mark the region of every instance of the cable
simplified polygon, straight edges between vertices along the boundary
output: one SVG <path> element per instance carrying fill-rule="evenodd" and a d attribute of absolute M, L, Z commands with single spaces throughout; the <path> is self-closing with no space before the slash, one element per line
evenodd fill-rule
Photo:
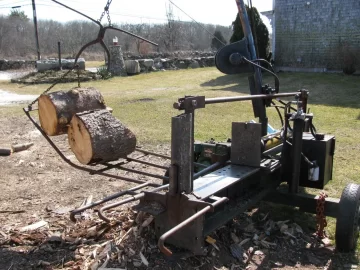
<path fill-rule="evenodd" d="M 275 73 L 275 69 L 274 71 L 272 64 L 271 66 L 271 63 L 264 59 L 256 59 L 252 61 L 256 62 L 257 61 L 266 63 L 266 65 L 267 63 L 271 71 Z"/>
<path fill-rule="evenodd" d="M 279 99 L 277 101 L 282 104 L 282 105 L 287 106 L 287 105 L 288 104 L 283 101 Z M 298 110 L 291 106 L 288 107 L 294 111 L 296 111 Z"/>
<path fill-rule="evenodd" d="M 275 107 L 275 108 L 279 116 L 281 123 L 282 128 L 284 125 L 284 121 L 281 113 L 278 107 L 276 106 Z M 275 105 L 277 105 L 275 103 L 273 102 L 275 101 L 271 101 L 271 104 Z"/>
<path fill-rule="evenodd" d="M 301 154 L 304 159 L 306 163 L 308 163 L 311 168 L 317 167 L 316 166 L 316 162 L 311 162 L 303 153 L 302 151 Z M 293 145 L 287 140 L 286 139 L 286 143 L 290 145 L 292 147 Z"/>
<path fill-rule="evenodd" d="M 242 59 L 247 62 L 263 70 L 268 72 L 274 76 L 275 80 L 275 90 L 277 94 L 279 91 L 279 79 L 277 75 L 273 72 L 268 69 L 265 68 L 260 65 L 257 64 L 252 61 L 249 60 L 244 57 Z"/>
<path fill-rule="evenodd" d="M 179 7 L 175 4 L 174 4 L 172 0 L 170 0 L 168 1 L 172 4 L 186 15 L 197 24 L 210 35 L 213 37 L 223 45 L 225 46 L 226 44 L 219 39 L 213 34 L 199 23 L 184 11 Z"/>

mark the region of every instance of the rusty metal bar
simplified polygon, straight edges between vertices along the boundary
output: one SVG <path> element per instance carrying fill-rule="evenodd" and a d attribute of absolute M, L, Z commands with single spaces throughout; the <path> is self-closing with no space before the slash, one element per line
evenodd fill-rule
<path fill-rule="evenodd" d="M 104 213 L 104 211 L 121 205 L 134 201 L 138 200 L 144 197 L 145 195 L 144 193 L 140 193 L 127 198 L 122 200 L 118 202 L 111 204 L 105 206 L 100 209 L 99 208 L 98 214 L 99 218 L 108 223 L 111 221 Z M 168 188 L 169 185 L 167 184 L 168 185 L 164 185 L 151 190 L 150 191 L 150 192 L 154 192 L 162 190 Z"/>
<path fill-rule="evenodd" d="M 229 102 L 244 101 L 259 99 L 273 99 L 283 97 L 289 97 L 294 96 L 299 94 L 299 92 L 290 92 L 288 93 L 284 93 L 267 95 L 263 94 L 259 95 L 251 95 L 241 96 L 229 97 L 211 98 L 205 99 L 205 104 L 225 103 Z"/>
<path fill-rule="evenodd" d="M 109 29 L 116 30 L 122 32 L 131 36 L 139 39 L 146 42 L 151 44 L 155 46 L 159 46 L 158 44 L 149 40 L 132 33 L 115 27 L 111 26 L 108 26 L 103 28 L 106 29 L 104 30 Z"/>
<path fill-rule="evenodd" d="M 140 163 L 146 165 L 162 169 L 167 170 L 169 167 L 156 164 L 145 161 L 138 159 L 130 158 L 128 157 L 126 158 L 128 161 Z"/>
<path fill-rule="evenodd" d="M 301 163 L 302 155 L 301 156 L 302 146 L 302 140 L 303 134 L 304 120 L 300 118 L 296 119 L 294 119 L 293 128 L 292 152 L 292 176 L 288 183 L 289 185 L 289 192 L 292 193 L 298 193 L 299 191 L 299 187 Z"/>
<path fill-rule="evenodd" d="M 265 201 L 288 206 L 299 207 L 299 211 L 316 214 L 317 201 L 320 195 L 316 195 L 304 193 L 300 193 L 292 194 L 284 190 L 275 190 L 268 193 L 262 200 Z M 329 197 L 325 199 L 324 215 L 331 217 L 336 218 L 338 214 L 338 207 L 340 199 L 336 198 L 329 198 Z"/>
<path fill-rule="evenodd" d="M 209 172 L 210 172 L 218 168 L 218 167 L 222 165 L 220 162 L 217 162 L 200 171 L 194 174 L 193 178 L 195 179 L 204 175 Z"/>
<path fill-rule="evenodd" d="M 136 151 L 149 155 L 151 155 L 159 157 L 166 159 L 171 159 L 171 157 L 169 156 L 164 155 L 152 152 L 145 150 L 139 149 L 141 148 L 136 148 Z M 198 167 L 203 167 L 205 168 L 209 166 L 200 163 L 194 162 L 194 165 Z"/>
<path fill-rule="evenodd" d="M 141 149 L 142 148 L 136 147 L 136 151 L 146 154 L 159 157 L 166 159 L 172 159 L 170 158 L 172 157 L 168 156 L 161 154 L 156 153 Z"/>
<path fill-rule="evenodd" d="M 31 111 L 27 108 L 23 108 L 23 110 L 30 120 L 34 125 L 40 132 L 57 153 L 66 163 L 75 168 L 80 170 L 85 171 L 91 174 L 95 174 L 113 178 L 130 182 L 132 182 L 140 184 L 147 183 L 146 181 L 143 181 L 123 176 L 114 175 L 91 169 L 81 166 L 75 164 L 65 157 L 63 153 L 60 150 L 36 122 L 31 116 L 29 112 Z M 149 186 L 155 187 L 159 187 L 161 185 L 159 184 L 153 183 L 149 183 Z"/>
<path fill-rule="evenodd" d="M 169 178 L 170 177 L 158 175 L 142 171 L 140 171 L 133 169 L 123 167 L 119 166 L 119 169 L 130 172 L 138 174 L 140 174 L 151 177 L 160 179 L 164 180 L 168 180 Z"/>
<path fill-rule="evenodd" d="M 204 215 L 213 208 L 227 201 L 229 199 L 225 197 L 223 197 L 221 198 L 210 205 L 205 207 L 199 211 L 195 214 L 183 221 L 173 228 L 165 233 L 159 238 L 158 242 L 158 246 L 161 252 L 168 256 L 172 255 L 171 249 L 170 251 L 164 244 L 167 238 L 169 237 L 189 224 L 198 218 Z"/>
<path fill-rule="evenodd" d="M 80 208 L 70 211 L 70 219 L 74 222 L 76 222 L 75 215 L 93 207 L 101 204 L 119 197 L 128 194 L 133 195 L 134 191 L 145 187 L 149 185 L 149 183 L 146 183 L 139 185 L 124 191 L 119 192 L 92 203 L 88 205 L 86 205 Z"/>
<path fill-rule="evenodd" d="M 54 2 L 62 6 L 83 16 L 95 23 L 99 25 L 100 27 L 101 25 L 101 23 L 86 15 L 85 14 L 78 11 L 62 3 L 55 0 L 51 0 Z"/>
<path fill-rule="evenodd" d="M 138 200 L 144 197 L 144 193 L 141 193 L 134 196 L 130 197 L 118 202 L 113 203 L 103 207 L 104 208 L 99 209 L 98 214 L 100 218 L 106 222 L 110 222 L 110 219 L 105 216 L 104 211 L 121 205 L 134 201 Z M 194 179 L 195 179 L 213 170 L 217 167 L 221 165 L 222 164 L 218 162 L 216 163 L 215 163 L 203 170 L 194 175 Z M 155 192 L 163 190 L 169 187 L 169 184 L 166 184 L 159 187 L 153 188 L 155 189 L 150 190 L 150 192 Z"/>
<path fill-rule="evenodd" d="M 203 164 L 195 162 L 194 161 L 194 166 L 197 167 L 207 168 L 209 166 L 204 164 Z"/>

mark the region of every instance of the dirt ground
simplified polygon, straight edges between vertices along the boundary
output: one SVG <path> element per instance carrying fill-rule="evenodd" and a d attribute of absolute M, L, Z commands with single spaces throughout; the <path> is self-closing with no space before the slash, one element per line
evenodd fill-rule
<path fill-rule="evenodd" d="M 109 226 L 98 219 L 95 212 L 88 210 L 75 225 L 69 219 L 69 210 L 79 207 L 84 200 L 92 195 L 94 201 L 114 193 L 131 187 L 135 184 L 113 179 L 109 177 L 91 175 L 73 168 L 63 161 L 24 115 L 0 119 L 0 147 L 8 147 L 13 144 L 31 142 L 35 143 L 30 149 L 0 158 L 0 269 L 98 269 L 105 261 L 107 267 L 119 267 L 116 269 L 356 269 L 356 256 L 338 254 L 331 245 L 324 245 L 313 236 L 314 230 L 299 227 L 291 220 L 286 221 L 272 220 L 272 214 L 260 210 L 256 208 L 239 216 L 212 234 L 211 239 L 216 240 L 215 244 L 208 244 L 206 256 L 194 256 L 180 249 L 173 257 L 167 258 L 158 251 L 152 224 L 143 226 L 151 217 L 134 212 L 128 206 L 109 212 L 114 221 Z M 76 162 L 75 158 L 68 146 L 66 135 L 52 138 L 65 156 L 72 161 Z M 21 232 L 21 227 L 44 220 L 47 224 L 39 229 Z M 129 163 L 125 166 L 146 170 L 150 172 L 162 174 L 163 169 L 150 169 L 145 165 Z M 169 146 L 144 146 L 144 148 L 169 155 Z M 162 158 L 143 157 L 143 160 L 149 160 L 160 165 L 168 165 L 169 161 Z M 291 236 L 281 233 L 284 224 L 293 231 Z M 122 172 L 124 176 L 145 180 L 149 178 Z M 110 173 L 121 174 L 116 169 Z M 161 183 L 153 178 L 149 181 Z M 133 155 L 142 156 L 141 152 Z"/>

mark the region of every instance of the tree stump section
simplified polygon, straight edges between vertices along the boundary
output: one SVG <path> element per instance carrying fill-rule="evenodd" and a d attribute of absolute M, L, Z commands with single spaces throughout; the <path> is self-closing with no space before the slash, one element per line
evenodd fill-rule
<path fill-rule="evenodd" d="M 38 102 L 40 123 L 42 128 L 46 133 L 47 135 L 52 136 L 67 133 L 68 125 L 72 119 L 73 115 L 80 112 L 106 108 L 103 97 L 97 89 L 93 88 L 74 88 L 69 91 L 60 91 L 42 95 L 39 98 Z"/>
<path fill-rule="evenodd" d="M 85 164 L 101 163 L 124 158 L 135 150 L 136 144 L 136 138 L 134 134 L 107 110 L 99 110 L 95 111 L 91 111 L 75 114 L 70 123 L 68 131 L 68 139 L 71 149 L 80 163 Z"/>

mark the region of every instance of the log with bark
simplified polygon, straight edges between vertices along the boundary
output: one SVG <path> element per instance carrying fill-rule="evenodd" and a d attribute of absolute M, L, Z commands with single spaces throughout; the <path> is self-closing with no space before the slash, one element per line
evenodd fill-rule
<path fill-rule="evenodd" d="M 101 93 L 96 88 L 74 88 L 66 92 L 64 91 L 59 91 L 41 95 L 38 101 L 39 112 L 39 117 L 42 129 L 46 132 L 47 135 L 52 136 L 67 133 L 68 126 L 74 114 L 80 112 L 99 109 L 105 109 L 106 107 Z"/>
<path fill-rule="evenodd" d="M 85 164 L 102 163 L 123 158 L 134 151 L 136 146 L 136 138 L 134 134 L 107 110 L 98 110 L 94 111 L 89 111 L 75 114 L 70 123 L 68 131 L 68 139 L 71 149 L 80 163 Z"/>

